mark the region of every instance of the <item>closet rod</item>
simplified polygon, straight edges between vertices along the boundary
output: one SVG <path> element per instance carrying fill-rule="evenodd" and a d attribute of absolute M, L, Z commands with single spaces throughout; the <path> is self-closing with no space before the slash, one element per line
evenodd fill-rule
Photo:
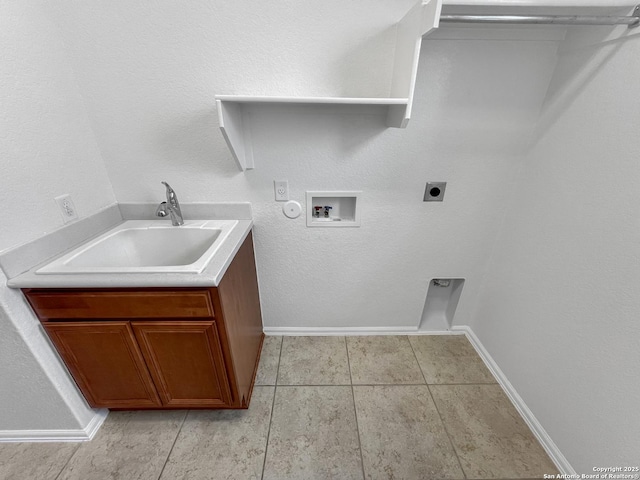
<path fill-rule="evenodd" d="M 453 15 L 444 14 L 440 16 L 440 22 L 455 23 L 485 23 L 500 24 L 504 23 L 513 24 L 544 24 L 567 25 L 622 25 L 626 24 L 630 29 L 640 25 L 640 4 L 635 9 L 632 16 L 595 16 L 563 15 L 559 16 L 547 15 L 460 15 L 457 14 Z"/>

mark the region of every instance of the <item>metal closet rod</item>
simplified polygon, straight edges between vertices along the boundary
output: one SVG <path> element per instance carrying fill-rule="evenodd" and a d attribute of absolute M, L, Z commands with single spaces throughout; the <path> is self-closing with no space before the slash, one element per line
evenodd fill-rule
<path fill-rule="evenodd" d="M 504 23 L 513 24 L 543 24 L 566 25 L 622 25 L 626 24 L 630 28 L 638 27 L 640 24 L 640 4 L 635 8 L 632 16 L 591 16 L 569 15 L 480 15 L 449 15 L 445 14 L 440 16 L 440 22 L 455 23 L 485 23 L 500 24 Z"/>

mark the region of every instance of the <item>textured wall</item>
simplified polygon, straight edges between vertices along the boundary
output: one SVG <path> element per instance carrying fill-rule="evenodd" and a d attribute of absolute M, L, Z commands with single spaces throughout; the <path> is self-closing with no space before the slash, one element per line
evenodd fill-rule
<path fill-rule="evenodd" d="M 0 2 L 0 42 L 2 49 L 0 76 L 0 154 L 1 172 L 0 203 L 1 207 L 0 250 L 24 243 L 62 226 L 62 219 L 53 198 L 64 193 L 71 193 L 80 217 L 92 214 L 115 200 L 74 75 L 57 28 L 48 18 L 39 2 Z M 92 413 L 53 354 L 34 317 L 18 293 L 5 288 L 6 279 L 0 274 L 0 430 L 18 430 L 73 429 L 84 428 L 92 417 Z"/>
<path fill-rule="evenodd" d="M 637 465 L 640 440 L 640 375 L 639 324 L 640 291 L 640 191 L 637 184 L 640 177 L 640 100 L 633 90 L 640 75 L 640 33 L 623 28 L 610 35 L 608 29 L 591 28 L 572 33 L 562 53 L 539 127 L 539 138 L 524 164 L 512 206 L 496 246 L 472 328 L 578 473 L 591 473 L 594 466 Z"/>
<path fill-rule="evenodd" d="M 24 243 L 62 226 L 62 218 L 53 197 L 70 192 L 80 216 L 86 216 L 116 201 L 91 128 L 89 118 L 61 37 L 55 24 L 50 21 L 39 2 L 1 2 L 0 7 L 0 42 L 2 46 L 2 71 L 0 75 L 0 156 L 2 163 L 2 187 L 0 191 L 0 203 L 2 207 L 2 228 L 0 232 L 0 250 Z"/>
<path fill-rule="evenodd" d="M 383 116 L 291 107 L 255 108 L 251 118 L 257 169 L 239 173 L 218 129 L 214 98 L 217 93 L 383 96 L 389 91 L 396 21 L 406 13 L 412 1 L 330 1 L 319 3 L 238 1 L 213 3 L 205 0 L 190 2 L 189 9 L 170 1 L 156 2 L 154 6 L 108 1 L 58 6 L 50 12 L 66 38 L 118 201 L 160 201 L 164 195 L 160 180 L 170 181 L 183 201 L 251 201 L 254 209 L 258 265 L 266 327 L 319 327 L 416 326 L 420 319 L 430 277 L 467 277 L 459 309 L 459 322 L 466 322 L 504 204 L 506 189 L 526 147 L 555 63 L 556 41 L 549 41 L 546 33 L 507 31 L 492 40 L 474 40 L 487 31 L 463 29 L 465 40 L 433 39 L 424 43 L 413 118 L 407 130 L 385 129 Z M 358 229 L 307 229 L 303 218 L 288 221 L 273 198 L 273 179 L 289 179 L 292 199 L 304 201 L 304 190 L 362 190 L 362 227 Z M 421 202 L 426 180 L 449 181 L 444 204 Z"/>
<path fill-rule="evenodd" d="M 83 430 L 92 419 L 94 414 L 77 390 L 75 384 L 53 350 L 37 319 L 33 315 L 19 291 L 3 288 L 0 298 L 0 378 L 0 431 L 6 435 L 7 431 L 23 431 L 23 435 L 29 435 L 28 430 Z M 6 279 L 0 270 L 0 281 L 4 284 Z"/>

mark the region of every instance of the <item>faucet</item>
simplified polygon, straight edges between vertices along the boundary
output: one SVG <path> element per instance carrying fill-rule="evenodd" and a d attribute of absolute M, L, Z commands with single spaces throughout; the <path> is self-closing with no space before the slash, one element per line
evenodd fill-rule
<path fill-rule="evenodd" d="M 156 215 L 159 217 L 165 217 L 170 215 L 173 226 L 179 226 L 184 224 L 181 210 L 176 193 L 175 192 L 168 183 L 163 181 L 161 183 L 165 185 L 166 189 L 166 196 L 167 200 L 159 205 L 156 211 Z"/>

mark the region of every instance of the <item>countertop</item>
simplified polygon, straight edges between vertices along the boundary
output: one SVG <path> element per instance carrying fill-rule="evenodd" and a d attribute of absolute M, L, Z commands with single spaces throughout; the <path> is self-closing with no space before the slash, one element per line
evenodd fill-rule
<path fill-rule="evenodd" d="M 56 274 L 36 274 L 35 271 L 55 259 L 49 260 L 38 265 L 8 281 L 7 285 L 12 288 L 107 288 L 130 287 L 209 287 L 218 285 L 235 255 L 251 230 L 253 222 L 249 220 L 240 220 L 220 247 L 210 262 L 201 273 L 100 273 L 86 274 L 82 273 Z"/>
<path fill-rule="evenodd" d="M 12 288 L 112 288 L 145 287 L 214 287 L 218 285 L 231 262 L 251 230 L 253 226 L 253 220 L 239 219 L 237 224 L 229 234 L 212 259 L 202 272 L 198 273 L 96 273 L 36 274 L 35 271 L 71 250 L 89 241 L 88 239 L 70 245 L 64 251 L 33 266 L 23 273 L 14 276 L 8 280 L 7 285 Z"/>

